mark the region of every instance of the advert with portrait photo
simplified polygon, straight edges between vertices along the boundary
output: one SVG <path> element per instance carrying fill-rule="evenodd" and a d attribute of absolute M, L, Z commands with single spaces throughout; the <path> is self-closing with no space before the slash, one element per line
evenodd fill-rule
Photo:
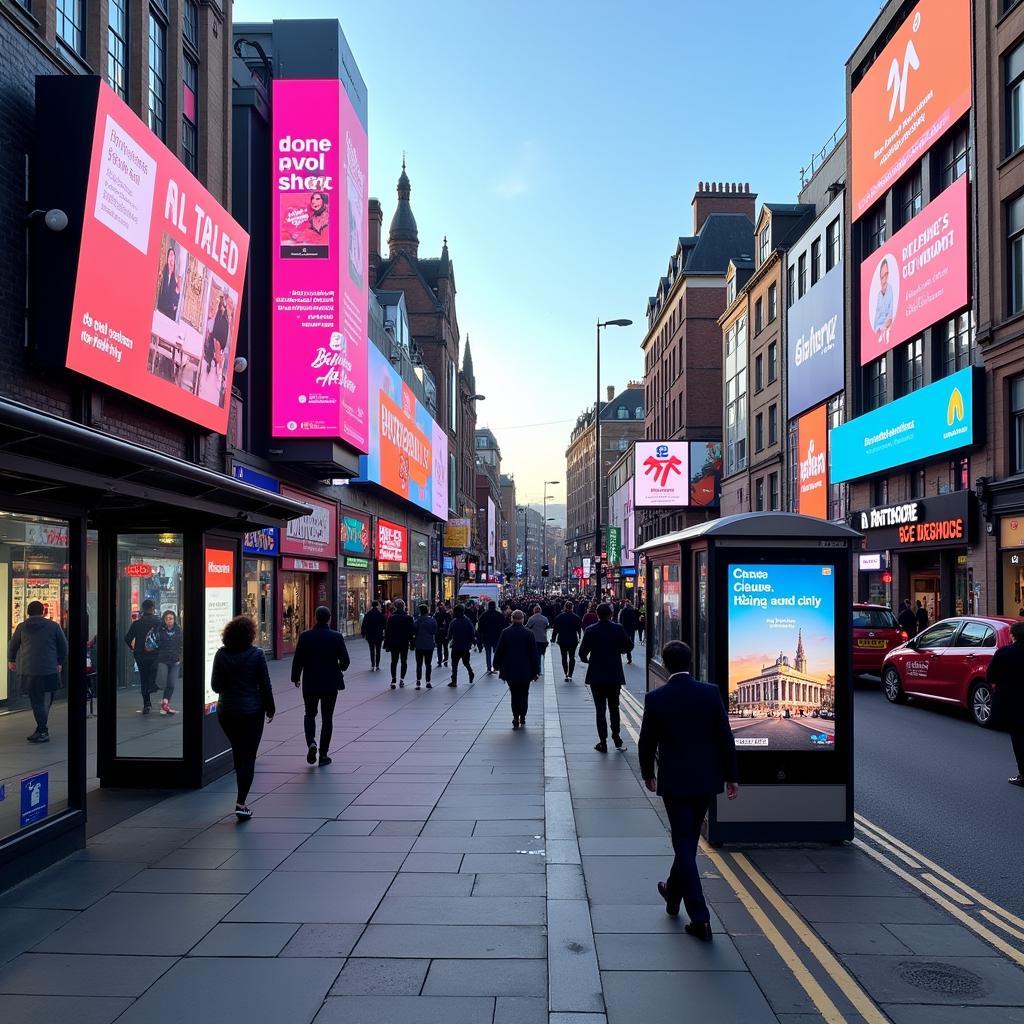
<path fill-rule="evenodd" d="M 324 191 L 279 193 L 280 240 L 280 258 L 285 259 L 328 259 L 330 255 L 329 237 L 330 227 L 330 194 Z"/>

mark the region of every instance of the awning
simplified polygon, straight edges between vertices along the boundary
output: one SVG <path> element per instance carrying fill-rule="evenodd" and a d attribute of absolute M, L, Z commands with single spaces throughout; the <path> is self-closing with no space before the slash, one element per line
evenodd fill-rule
<path fill-rule="evenodd" d="M 288 521 L 313 512 L 309 506 L 281 495 L 254 487 L 224 474 L 18 403 L 0 398 L 0 494 L 28 500 L 45 501 L 85 511 L 95 518 L 165 517 L 181 522 L 192 520 L 233 524 L 240 530 L 283 525 Z"/>

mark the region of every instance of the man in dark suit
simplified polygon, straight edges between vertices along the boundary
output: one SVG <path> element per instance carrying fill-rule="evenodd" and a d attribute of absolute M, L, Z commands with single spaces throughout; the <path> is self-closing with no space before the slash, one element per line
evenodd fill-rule
<path fill-rule="evenodd" d="M 612 607 L 604 602 L 597 609 L 598 621 L 585 630 L 579 651 L 579 660 L 588 666 L 584 684 L 590 687 L 595 706 L 597 729 L 599 740 L 595 747 L 598 752 L 607 753 L 608 719 L 610 718 L 612 739 L 617 749 L 625 749 L 620 734 L 619 690 L 625 682 L 621 655 L 632 653 L 633 645 L 620 625 L 612 621 Z"/>
<path fill-rule="evenodd" d="M 572 602 L 566 601 L 562 612 L 552 619 L 552 641 L 559 646 L 565 682 L 570 682 L 575 667 L 576 651 L 582 632 L 582 619 L 574 613 Z"/>
<path fill-rule="evenodd" d="M 361 627 L 361 634 L 367 641 L 370 653 L 370 671 L 379 670 L 380 666 L 381 652 L 384 636 L 386 621 L 384 614 L 381 610 L 379 601 L 374 600 L 370 609 L 365 613 Z"/>
<path fill-rule="evenodd" d="M 315 627 L 300 634 L 293 657 L 291 679 L 297 688 L 301 683 L 305 712 L 303 721 L 305 738 L 307 745 L 307 762 L 311 765 L 317 761 L 318 750 L 315 740 L 316 715 L 319 706 L 321 721 L 319 763 L 321 767 L 332 763 L 328 753 L 333 731 L 333 716 L 338 692 L 345 687 L 343 674 L 349 667 L 350 661 L 343 635 L 330 627 L 332 614 L 329 608 L 322 606 L 315 610 Z"/>
<path fill-rule="evenodd" d="M 492 667 L 492 657 L 502 632 L 506 628 L 504 617 L 498 610 L 494 601 L 488 601 L 486 609 L 480 617 L 477 626 L 477 638 L 483 645 L 488 675 L 495 671 Z"/>
<path fill-rule="evenodd" d="M 1010 732 L 1012 748 L 1017 764 L 1017 775 L 1007 780 L 1012 785 L 1024 788 L 1024 621 L 1011 624 L 1010 631 L 1014 641 L 1011 645 L 998 649 L 993 656 L 987 672 L 987 678 L 994 690 L 994 707 L 999 720 Z"/>
<path fill-rule="evenodd" d="M 690 919 L 685 931 L 704 940 L 711 940 L 710 917 L 695 861 L 702 823 L 714 796 L 725 789 L 730 800 L 737 796 L 737 766 L 734 739 L 718 687 L 696 680 L 689 672 L 693 656 L 687 644 L 671 640 L 662 651 L 662 662 L 671 675 L 665 684 L 646 694 L 638 751 L 642 776 L 648 789 L 662 796 L 670 822 L 675 859 L 667 882 L 658 882 L 658 891 L 665 900 L 667 914 L 677 916 L 682 901 Z"/>
<path fill-rule="evenodd" d="M 541 667 L 539 651 L 533 633 L 524 626 L 524 614 L 520 609 L 512 614 L 512 624 L 500 633 L 493 659 L 493 665 L 499 676 L 509 686 L 514 730 L 525 725 L 525 719 L 528 709 L 529 684 L 540 675 Z"/>
<path fill-rule="evenodd" d="M 384 641 L 384 649 L 390 652 L 391 670 L 391 690 L 396 688 L 397 671 L 400 663 L 401 670 L 400 684 L 404 689 L 404 682 L 407 670 L 408 654 L 414 643 L 414 624 L 411 616 L 407 614 L 404 601 L 400 599 L 394 602 L 394 609 L 385 626 Z"/>

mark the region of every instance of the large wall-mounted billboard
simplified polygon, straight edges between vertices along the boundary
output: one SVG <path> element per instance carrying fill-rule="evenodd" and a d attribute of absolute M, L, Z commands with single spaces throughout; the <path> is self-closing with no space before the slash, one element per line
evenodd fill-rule
<path fill-rule="evenodd" d="M 248 253 L 248 235 L 107 85 L 94 79 L 66 86 L 69 116 L 87 115 L 91 128 L 91 154 L 86 175 L 71 157 L 66 188 L 85 188 L 83 213 L 65 362 L 67 368 L 221 434 L 227 430 L 240 301 Z M 61 129 L 48 103 L 61 103 L 56 89 L 41 92 L 40 115 L 46 122 L 41 130 L 59 139 Z"/>
<path fill-rule="evenodd" d="M 828 425 L 827 406 L 823 404 L 801 416 L 797 424 L 798 485 L 797 510 L 800 514 L 828 520 Z"/>
<path fill-rule="evenodd" d="M 620 528 L 621 533 L 621 565 L 626 566 L 633 566 L 635 562 L 635 525 L 633 480 L 632 477 L 611 495 L 610 504 L 610 520 L 611 526 Z"/>
<path fill-rule="evenodd" d="M 788 346 L 788 415 L 793 418 L 844 389 L 844 287 L 843 264 L 841 260 L 787 311 Z"/>
<path fill-rule="evenodd" d="M 864 214 L 904 172 L 971 106 L 971 5 L 969 0 L 920 0 L 852 92 L 850 144 L 852 156 L 851 178 L 852 214 L 854 221 Z"/>
<path fill-rule="evenodd" d="M 965 174 L 944 191 L 887 242 L 861 263 L 861 317 L 860 364 L 867 364 L 968 303 L 967 178 Z"/>
<path fill-rule="evenodd" d="M 360 479 L 379 485 L 441 519 L 447 521 L 448 465 L 447 434 L 437 424 L 376 346 L 368 344 L 369 417 L 370 441 L 368 454 L 360 457 Z"/>
<path fill-rule="evenodd" d="M 983 440 L 982 424 L 976 421 L 976 412 L 982 411 L 984 404 L 979 393 L 984 378 L 980 369 L 969 367 L 832 429 L 828 435 L 831 454 L 831 483 L 841 483 L 978 444 Z"/>
<path fill-rule="evenodd" d="M 722 468 L 722 444 L 716 441 L 637 441 L 634 452 L 634 508 L 717 507 L 720 499 Z"/>
<path fill-rule="evenodd" d="M 368 247 L 367 136 L 340 80 L 275 79 L 273 85 L 272 305 L 273 329 L 272 431 L 274 437 L 340 439 L 361 452 L 368 452 L 367 389 Z"/>

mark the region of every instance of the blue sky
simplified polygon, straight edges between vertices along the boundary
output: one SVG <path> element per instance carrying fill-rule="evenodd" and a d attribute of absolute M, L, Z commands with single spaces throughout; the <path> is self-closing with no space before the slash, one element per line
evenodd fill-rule
<path fill-rule="evenodd" d="M 691 199 L 697 180 L 748 181 L 761 201 L 795 202 L 800 170 L 843 120 L 844 61 L 878 14 L 880 0 L 751 0 L 523 1 L 507 7 L 468 0 L 394 0 L 386 5 L 358 0 L 292 0 L 286 7 L 263 0 L 238 0 L 235 21 L 296 17 L 338 17 L 368 86 L 371 194 L 382 199 L 386 233 L 404 149 L 423 255 L 438 255 L 446 234 L 455 267 L 460 328 L 471 338 L 478 388 L 488 399 L 479 406 L 480 423 L 496 430 L 506 471 L 516 475 L 518 501 L 540 500 L 544 479 L 565 479 L 564 452 L 575 417 L 594 399 L 594 324 L 597 319 L 630 317 L 633 328 L 607 330 L 602 348 L 602 385 L 641 378 L 645 303 L 663 273 L 678 236 L 692 232 Z"/>

